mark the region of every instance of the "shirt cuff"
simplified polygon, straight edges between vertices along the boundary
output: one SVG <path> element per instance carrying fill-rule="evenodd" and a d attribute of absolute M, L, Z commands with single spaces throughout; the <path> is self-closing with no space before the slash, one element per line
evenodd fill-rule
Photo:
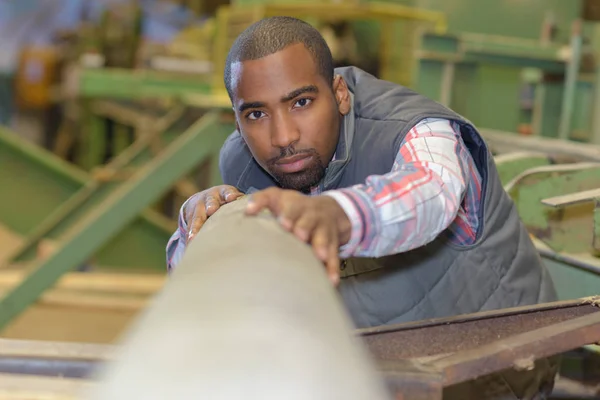
<path fill-rule="evenodd" d="M 361 214 L 354 198 L 347 188 L 343 190 L 333 190 L 327 191 L 322 194 L 333 198 L 345 212 L 352 225 L 351 235 L 349 241 L 344 245 L 340 247 L 340 253 L 339 255 L 342 259 L 350 257 L 357 251 L 362 241 L 364 230 L 364 225 L 363 218 Z"/>

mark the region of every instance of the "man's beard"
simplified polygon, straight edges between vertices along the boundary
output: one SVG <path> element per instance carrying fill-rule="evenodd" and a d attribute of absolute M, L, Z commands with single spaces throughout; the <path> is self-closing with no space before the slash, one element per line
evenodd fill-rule
<path fill-rule="evenodd" d="M 326 167 L 322 162 L 321 158 L 314 148 L 297 152 L 284 151 L 281 156 L 268 162 L 269 172 L 278 184 L 283 188 L 296 190 L 306 194 L 310 193 L 312 187 L 316 186 L 321 181 L 325 175 Z M 298 154 L 306 154 L 312 156 L 312 162 L 307 168 L 301 171 L 293 173 L 283 173 L 273 168 L 274 164 L 280 159 L 285 157 L 289 157 Z"/>

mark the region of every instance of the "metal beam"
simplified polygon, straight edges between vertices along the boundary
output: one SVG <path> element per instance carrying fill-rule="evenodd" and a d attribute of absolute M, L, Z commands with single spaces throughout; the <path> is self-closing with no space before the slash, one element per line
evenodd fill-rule
<path fill-rule="evenodd" d="M 45 238 L 55 238 L 72 228 L 83 216 L 94 209 L 122 184 L 121 182 L 104 182 L 91 176 L 87 180 L 84 186 L 59 206 L 45 219 L 38 224 L 29 234 L 24 243 L 12 253 L 9 259 L 12 262 L 20 261 L 35 250 L 41 240 Z M 132 167 L 137 160 L 148 153 L 151 142 L 165 132 L 181 114 L 183 110 L 175 108 L 166 115 L 155 120 L 153 127 L 124 151 L 106 164 L 105 169 L 116 174 L 128 168 Z"/>
<path fill-rule="evenodd" d="M 599 301 L 588 298 L 548 303 L 537 305 L 482 312 L 451 317 L 357 330 L 357 334 L 364 340 L 375 357 L 382 360 L 420 359 L 435 357 L 472 349 L 521 334 L 567 321 L 600 312 L 600 308 L 593 305 Z"/>
<path fill-rule="evenodd" d="M 74 203 L 70 199 L 83 189 L 92 178 L 89 174 L 62 160 L 51 153 L 26 141 L 14 133 L 0 127 L 0 187 L 11 195 L 0 197 L 0 224 L 31 243 L 35 241 L 32 251 L 27 251 L 24 246 L 16 249 L 8 263 L 29 260 L 35 256 L 36 236 L 40 234 L 43 225 L 49 226 L 50 222 L 66 208 L 65 204 Z M 164 259 L 164 249 L 156 250 L 156 243 L 164 243 L 174 229 L 172 221 L 154 210 L 146 209 L 130 224 L 119 233 L 119 246 L 105 246 L 95 254 L 94 259 L 99 265 L 135 268 L 139 266 L 164 269 L 164 261 L 159 265 L 156 258 Z M 85 211 L 80 207 L 68 209 L 69 221 L 74 213 Z M 28 213 L 14 213 L 15 208 L 27 209 Z M 119 251 L 120 247 L 130 250 L 126 257 Z M 42 237 L 50 238 L 56 237 L 51 231 Z"/>
<path fill-rule="evenodd" d="M 173 182 L 185 175 L 205 157 L 216 149 L 210 133 L 218 122 L 218 114 L 212 113 L 206 115 L 185 132 L 154 160 L 138 170 L 133 177 L 112 193 L 95 209 L 75 224 L 59 238 L 59 247 L 47 260 L 39 262 L 27 278 L 0 301 L 0 329 L 4 327 L 31 304 L 47 289 L 54 285 L 63 274 L 83 263 L 134 219 L 141 212 L 155 201 L 172 186 Z"/>
<path fill-rule="evenodd" d="M 367 329 L 359 331 L 374 356 L 381 361 L 381 370 L 397 393 L 421 400 L 442 400 L 442 388 L 476 379 L 482 376 L 514 368 L 527 370 L 537 360 L 559 354 L 600 341 L 600 296 L 572 301 L 550 303 L 534 306 L 485 312 L 448 318 Z"/>
<path fill-rule="evenodd" d="M 186 75 L 149 70 L 132 72 L 131 70 L 114 68 L 93 69 L 80 68 L 76 72 L 78 78 L 74 93 L 70 95 L 78 95 L 82 97 L 102 97 L 134 99 L 162 98 L 171 96 L 176 97 L 199 93 L 212 94 L 212 89 L 209 77 L 203 77 L 196 74 Z"/>
<path fill-rule="evenodd" d="M 241 199 L 222 208 L 212 216 L 188 248 L 183 259 L 162 292 L 156 297 L 154 303 L 136 323 L 128 334 L 116 359 L 101 376 L 97 390 L 88 398 L 117 400 L 134 398 L 155 399 L 258 399 L 263 400 L 328 399 L 388 399 L 387 392 L 366 350 L 353 334 L 351 322 L 341 302 L 326 276 L 323 266 L 315 257 L 310 248 L 282 229 L 270 214 L 264 213 L 255 218 L 243 215 L 247 199 Z"/>
<path fill-rule="evenodd" d="M 533 367 L 534 361 L 566 352 L 585 345 L 596 343 L 600 338 L 600 313 L 581 317 L 524 333 L 477 348 L 460 352 L 435 360 L 427 365 L 440 371 L 444 379 L 444 385 L 448 386 L 472 380 L 488 374 L 498 372 L 511 368 L 526 370 Z"/>

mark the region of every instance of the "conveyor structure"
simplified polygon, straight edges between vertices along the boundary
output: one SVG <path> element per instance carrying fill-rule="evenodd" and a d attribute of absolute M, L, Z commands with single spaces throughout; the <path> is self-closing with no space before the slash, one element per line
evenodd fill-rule
<path fill-rule="evenodd" d="M 175 115 L 166 115 L 133 144 L 111 162 L 96 172 L 92 179 L 79 171 L 71 168 L 35 148 L 20 142 L 9 133 L 2 132 L 0 143 L 0 185 L 16 189 L 3 198 L 2 221 L 5 226 L 24 235 L 25 239 L 8 258 L 8 263 L 25 259 L 33 253 L 41 239 L 50 238 L 55 241 L 57 248 L 48 258 L 35 261 L 29 268 L 30 274 L 0 301 L 0 328 L 4 326 L 34 302 L 65 273 L 75 269 L 96 255 L 126 258 L 138 249 L 142 263 L 147 262 L 144 253 L 154 252 L 153 260 L 164 265 L 164 251 L 166 242 L 175 225 L 158 222 L 165 219 L 145 210 L 202 162 L 212 159 L 215 176 L 218 149 L 232 127 L 221 123 L 219 114 L 212 112 L 191 123 L 180 135 L 168 141 L 163 132 L 177 119 Z M 70 186 L 62 187 L 46 181 L 48 175 L 69 180 Z M 35 220 L 35 215 L 39 218 L 36 225 L 22 226 L 20 218 Z M 162 144 L 155 155 L 149 156 L 151 145 L 157 141 Z M 55 204 L 44 204 L 44 195 L 49 195 Z M 39 182 L 39 186 L 30 184 L 31 180 Z"/>

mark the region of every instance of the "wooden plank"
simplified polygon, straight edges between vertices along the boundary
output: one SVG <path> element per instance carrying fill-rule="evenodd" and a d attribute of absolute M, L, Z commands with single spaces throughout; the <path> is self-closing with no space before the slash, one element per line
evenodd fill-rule
<path fill-rule="evenodd" d="M 139 313 L 125 310 L 111 310 L 96 308 L 97 309 L 52 306 L 38 303 L 29 308 L 2 331 L 2 337 L 8 339 L 33 340 L 85 343 L 102 343 L 111 344 L 117 342 Z"/>
<path fill-rule="evenodd" d="M 123 274 L 94 272 L 84 273 L 72 272 L 64 275 L 57 283 L 55 288 L 68 290 L 106 292 L 128 294 L 153 294 L 159 291 L 165 283 L 166 274 Z M 28 273 L 25 271 L 10 270 L 0 272 L 0 288 L 10 288 L 20 283 Z"/>
<path fill-rule="evenodd" d="M 102 293 L 98 294 L 74 291 L 56 290 L 56 289 L 45 292 L 38 301 L 37 303 L 42 305 L 54 307 L 63 307 L 73 309 L 102 310 L 121 311 L 130 311 L 137 312 L 143 309 L 149 301 L 148 296 L 128 296 L 112 293 Z M 5 295 L 9 291 L 0 289 L 0 297 Z"/>
<path fill-rule="evenodd" d="M 0 400 L 73 400 L 81 398 L 81 393 L 88 390 L 95 384 L 91 382 L 83 380 L 58 378 L 34 377 L 22 375 L 0 374 Z"/>
<path fill-rule="evenodd" d="M 65 359 L 106 361 L 112 359 L 116 353 L 117 348 L 113 345 L 84 343 L 77 343 L 50 341 L 40 341 L 30 340 L 8 339 L 0 338 L 0 357 L 26 357 L 49 358 L 61 358 Z M 0 386 L 3 380 L 0 377 Z"/>

